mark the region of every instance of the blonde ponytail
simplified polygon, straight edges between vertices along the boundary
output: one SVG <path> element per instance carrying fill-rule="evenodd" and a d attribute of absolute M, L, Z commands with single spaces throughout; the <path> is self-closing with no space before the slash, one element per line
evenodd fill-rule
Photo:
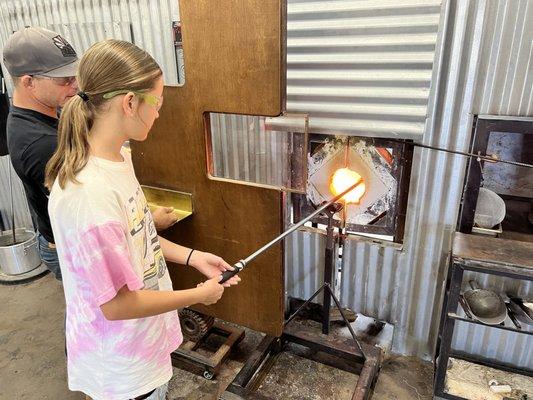
<path fill-rule="evenodd" d="M 81 95 L 76 95 L 69 100 L 64 107 L 61 114 L 58 131 L 58 148 L 46 166 L 45 185 L 50 191 L 56 179 L 60 187 L 64 188 L 68 181 L 78 183 L 76 176 L 87 164 L 90 152 L 88 137 L 95 118 L 108 100 L 104 99 L 104 94 L 118 90 L 142 91 L 152 89 L 162 72 L 158 64 L 148 53 L 129 42 L 111 39 L 96 43 L 88 49 L 80 61 L 77 79 Z"/>
<path fill-rule="evenodd" d="M 45 185 L 50 191 L 56 178 L 61 188 L 64 188 L 67 181 L 78 183 L 75 177 L 80 170 L 86 165 L 89 157 L 89 149 L 88 134 L 93 122 L 87 105 L 80 96 L 76 95 L 67 102 L 62 111 L 58 131 L 58 146 L 55 153 L 49 161 L 46 167 L 46 172 Z"/>

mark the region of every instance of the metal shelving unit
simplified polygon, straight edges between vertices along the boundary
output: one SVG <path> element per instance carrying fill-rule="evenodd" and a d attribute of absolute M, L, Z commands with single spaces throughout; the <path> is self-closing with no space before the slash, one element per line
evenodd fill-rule
<path fill-rule="evenodd" d="M 523 368 L 519 369 L 496 360 L 482 358 L 478 356 L 455 351 L 451 347 L 456 321 L 482 325 L 495 329 L 501 329 L 533 336 L 533 329 L 518 329 L 511 325 L 486 325 L 476 320 L 461 316 L 457 313 L 461 291 L 464 273 L 470 271 L 486 274 L 503 276 L 512 279 L 533 281 L 533 243 L 523 242 L 485 237 L 460 233 L 455 233 L 452 252 L 451 263 L 448 273 L 447 285 L 441 317 L 439 335 L 437 346 L 438 351 L 435 361 L 435 374 L 434 395 L 444 399 L 459 400 L 468 400 L 446 392 L 445 387 L 448 362 L 451 357 L 510 372 L 533 377 L 533 370 Z"/>

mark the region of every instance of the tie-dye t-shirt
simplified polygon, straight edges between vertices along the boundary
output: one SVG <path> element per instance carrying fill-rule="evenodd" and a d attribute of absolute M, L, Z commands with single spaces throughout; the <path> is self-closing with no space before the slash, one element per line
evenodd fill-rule
<path fill-rule="evenodd" d="M 148 205 L 134 173 L 129 154 L 123 150 L 124 162 L 115 162 L 93 157 L 77 176 L 79 184 L 68 182 L 63 191 L 56 182 L 50 194 L 49 210 L 60 262 L 66 301 L 66 329 L 68 381 L 70 390 L 81 391 L 97 400 L 119 400 L 135 398 L 167 382 L 172 376 L 170 353 L 182 343 L 182 337 L 177 312 L 171 312 L 152 317 L 130 320 L 108 321 L 99 307 L 114 298 L 119 290 L 125 285 L 131 290 L 172 290 L 171 282 Z"/>

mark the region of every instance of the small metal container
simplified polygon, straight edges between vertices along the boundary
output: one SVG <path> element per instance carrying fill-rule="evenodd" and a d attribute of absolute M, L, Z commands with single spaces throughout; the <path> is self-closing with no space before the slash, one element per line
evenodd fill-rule
<path fill-rule="evenodd" d="M 31 271 L 41 265 L 41 260 L 38 249 L 38 243 L 36 233 L 30 229 L 15 229 L 17 243 L 13 244 L 12 230 L 0 232 L 0 269 L 4 274 L 11 275 L 20 275 Z"/>

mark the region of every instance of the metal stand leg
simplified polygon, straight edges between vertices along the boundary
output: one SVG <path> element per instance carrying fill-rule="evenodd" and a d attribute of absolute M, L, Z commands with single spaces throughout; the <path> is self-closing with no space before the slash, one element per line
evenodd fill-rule
<path fill-rule="evenodd" d="M 335 246 L 336 238 L 334 234 L 333 220 L 333 216 L 336 211 L 327 209 L 328 223 L 326 230 L 327 234 L 326 242 L 325 257 L 324 280 L 324 285 L 331 289 L 333 278 L 333 274 L 335 270 L 335 254 L 334 250 Z M 324 291 L 323 301 L 322 324 L 322 334 L 329 334 L 330 324 L 330 319 L 331 299 L 330 295 L 331 290 L 328 293 Z"/>
<path fill-rule="evenodd" d="M 445 314 L 442 319 L 443 321 L 442 335 L 440 338 L 439 352 L 437 366 L 435 377 L 435 394 L 441 396 L 445 394 L 444 390 L 445 388 L 446 375 L 452 342 L 455 320 L 447 317 L 448 313 L 455 312 L 458 306 L 460 293 L 463 277 L 463 269 L 459 266 L 455 264 L 452 264 L 450 287 L 449 295 L 445 302 L 446 307 L 442 307 Z"/>

